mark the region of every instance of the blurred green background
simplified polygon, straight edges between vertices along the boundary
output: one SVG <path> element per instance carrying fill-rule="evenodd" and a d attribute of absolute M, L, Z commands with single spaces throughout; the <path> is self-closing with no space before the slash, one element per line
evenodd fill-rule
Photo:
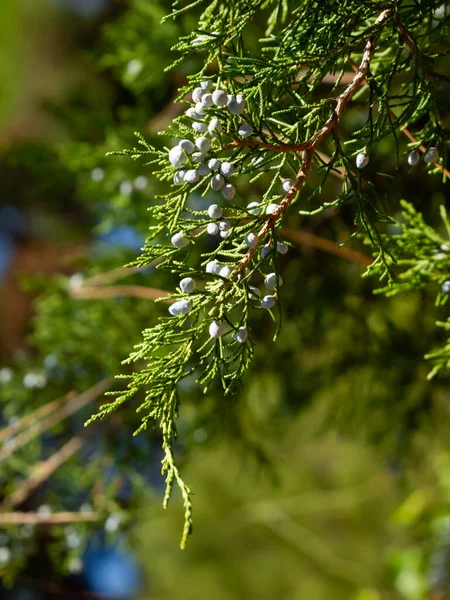
<path fill-rule="evenodd" d="M 361 279 L 369 250 L 354 243 L 355 258 L 326 252 L 303 240 L 282 259 L 284 320 L 280 339 L 273 345 L 274 326 L 268 326 L 265 315 L 253 319 L 257 353 L 243 392 L 225 400 L 216 389 L 203 398 L 196 388 L 187 385 L 179 422 L 179 456 L 185 478 L 194 490 L 194 533 L 186 551 L 180 552 L 181 502 L 177 496 L 166 513 L 161 508 L 158 438 L 147 432 L 130 442 L 138 421 L 131 405 L 95 430 L 96 444 L 70 460 L 19 509 L 31 510 L 48 503 L 56 510 L 75 510 L 83 499 L 100 494 L 103 504 L 120 516 L 121 528 L 99 526 L 80 530 L 81 569 L 71 569 L 65 528 L 47 528 L 31 541 L 9 526 L 0 545 L 13 550 L 8 560 L 17 581 L 2 591 L 10 598 L 82 597 L 99 592 L 122 599 L 136 595 L 150 599 L 416 600 L 449 598 L 450 540 L 449 380 L 428 382 L 424 354 L 441 342 L 433 322 L 447 315 L 432 304 L 436 290 L 390 299 L 372 296 L 374 282 Z M 159 22 L 168 7 L 163 0 L 3 0 L 0 4 L 0 326 L 0 390 L 4 425 L 72 389 L 82 391 L 103 377 L 114 375 L 144 329 L 166 309 L 137 298 L 76 299 L 66 292 L 74 275 L 94 276 L 130 262 L 142 246 L 148 225 L 146 210 L 159 188 L 146 167 L 122 157 L 105 158 L 106 152 L 132 146 L 136 130 L 158 144 L 168 141 L 156 136 L 178 108 L 172 104 L 178 88 L 201 62 L 198 56 L 167 74 L 163 68 L 175 58 L 170 46 L 195 27 L 195 12 L 163 26 Z M 396 166 L 392 142 L 379 142 L 372 164 L 396 175 L 392 181 L 377 181 L 394 215 L 402 198 L 412 201 L 432 225 L 438 225 L 438 205 L 445 200 L 449 187 L 438 177 Z M 34 464 L 82 429 L 82 418 L 60 425 L 53 439 L 39 440 L 0 468 L 3 496 L 8 497 Z M 302 223 L 293 214 L 286 226 L 338 243 L 353 232 L 352 206 Z M 174 285 L 167 274 L 146 272 L 131 275 L 126 282 L 166 289 Z M 361 121 L 365 98 L 351 109 L 345 128 Z M 129 481 L 128 493 L 107 474 L 109 467 Z M 121 553 L 100 561 L 97 547 L 119 549 Z M 258 198 L 258 184 L 247 190 L 246 202 Z M 43 384 L 30 384 L 29 373 L 43 377 Z M 141 567 L 141 584 L 132 568 Z M 338 188 L 329 185 L 330 198 Z M 114 569 L 120 582 L 114 587 Z"/>

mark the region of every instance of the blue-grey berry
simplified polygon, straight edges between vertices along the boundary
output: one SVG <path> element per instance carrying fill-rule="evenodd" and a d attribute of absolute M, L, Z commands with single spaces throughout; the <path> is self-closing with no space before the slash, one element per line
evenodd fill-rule
<path fill-rule="evenodd" d="M 219 274 L 221 267 L 221 265 L 215 261 L 211 261 L 209 262 L 208 262 L 205 269 L 207 273 L 212 274 Z"/>
<path fill-rule="evenodd" d="M 245 237 L 245 242 L 248 248 L 255 248 L 258 242 L 258 237 L 255 233 L 251 232 L 249 232 Z"/>
<path fill-rule="evenodd" d="M 213 190 L 217 191 L 221 190 L 225 183 L 225 181 L 222 175 L 218 174 L 215 174 L 211 179 L 210 185 Z"/>
<path fill-rule="evenodd" d="M 430 147 L 427 151 L 424 156 L 424 162 L 428 164 L 429 163 L 435 162 L 437 161 L 439 157 L 439 153 L 436 147 Z"/>
<path fill-rule="evenodd" d="M 227 107 L 230 113 L 234 115 L 238 115 L 242 114 L 245 110 L 245 100 L 241 97 L 243 96 L 237 96 L 236 98 L 232 98 L 228 100 L 227 105 Z"/>
<path fill-rule="evenodd" d="M 212 94 L 212 98 L 215 105 L 218 106 L 222 106 L 226 105 L 227 101 L 227 95 L 225 91 L 218 89 L 220 90 L 215 90 Z"/>
<path fill-rule="evenodd" d="M 186 172 L 184 178 L 185 182 L 193 184 L 199 181 L 200 176 L 197 170 L 195 169 L 191 169 L 187 171 Z"/>
<path fill-rule="evenodd" d="M 178 143 L 178 147 L 188 154 L 190 154 L 194 151 L 195 147 L 193 142 L 192 141 L 187 139 L 183 139 Z"/>
<path fill-rule="evenodd" d="M 210 135 L 220 134 L 222 131 L 222 127 L 221 123 L 219 119 L 215 117 L 210 121 L 207 128 Z"/>
<path fill-rule="evenodd" d="M 276 301 L 276 297 L 272 295 L 267 295 L 262 299 L 261 304 L 262 308 L 269 309 L 271 308 L 275 305 Z"/>
<path fill-rule="evenodd" d="M 184 236 L 184 232 L 180 231 L 172 236 L 171 241 L 172 244 L 177 248 L 182 248 L 188 244 L 189 244 L 189 240 L 188 238 Z"/>
<path fill-rule="evenodd" d="M 218 159 L 214 158 L 211 158 L 208 163 L 208 167 L 213 171 L 218 171 L 220 168 L 221 163 L 220 162 Z"/>
<path fill-rule="evenodd" d="M 184 183 L 185 170 L 178 170 L 174 175 L 174 179 L 173 177 L 174 184 L 178 185 Z"/>
<path fill-rule="evenodd" d="M 169 160 L 171 164 L 175 167 L 180 168 L 186 163 L 187 159 L 183 149 L 178 146 L 175 146 L 169 150 Z"/>
<path fill-rule="evenodd" d="M 208 93 L 207 93 L 203 95 L 201 99 L 201 102 L 204 108 L 207 108 L 212 106 L 213 105 L 212 94 Z"/>
<path fill-rule="evenodd" d="M 234 336 L 234 339 L 240 343 L 245 343 L 248 337 L 248 332 L 246 327 L 240 327 Z"/>
<path fill-rule="evenodd" d="M 418 163 L 420 159 L 420 155 L 418 151 L 414 150 L 410 152 L 408 156 L 408 163 L 410 166 L 414 166 Z"/>
<path fill-rule="evenodd" d="M 209 333 L 210 337 L 215 338 L 221 337 L 225 332 L 226 328 L 224 324 L 217 320 L 215 320 L 210 324 L 209 329 Z"/>
<path fill-rule="evenodd" d="M 195 152 L 192 154 L 192 158 L 193 162 L 198 163 L 202 162 L 204 160 L 205 156 L 205 154 L 201 152 Z"/>
<path fill-rule="evenodd" d="M 124 196 L 130 196 L 133 190 L 133 186 L 131 182 L 127 180 L 122 182 L 121 183 L 119 187 L 120 194 Z"/>
<path fill-rule="evenodd" d="M 441 287 L 441 290 L 443 294 L 450 294 L 450 280 L 448 280 L 444 282 Z"/>
<path fill-rule="evenodd" d="M 221 192 L 223 196 L 226 200 L 231 200 L 234 198 L 236 191 L 233 185 L 229 183 L 227 183 L 222 187 Z"/>
<path fill-rule="evenodd" d="M 222 238 L 226 238 L 230 234 L 231 230 L 226 230 L 224 231 L 220 231 L 220 235 Z"/>
<path fill-rule="evenodd" d="M 257 287 L 250 285 L 248 286 L 249 292 L 249 298 L 252 300 L 257 300 L 261 297 L 261 293 L 259 289 Z"/>
<path fill-rule="evenodd" d="M 223 162 L 220 168 L 220 170 L 221 174 L 225 177 L 229 177 L 233 175 L 235 168 L 233 164 L 229 162 L 225 161 L 227 162 Z"/>
<path fill-rule="evenodd" d="M 207 91 L 211 89 L 213 84 L 212 85 L 212 81 L 208 80 L 205 80 L 200 83 L 200 87 L 204 90 Z"/>
<path fill-rule="evenodd" d="M 226 219 L 223 220 L 219 222 L 219 227 L 220 231 L 229 231 L 231 227 L 231 226 L 230 222 Z"/>
<path fill-rule="evenodd" d="M 265 278 L 264 282 L 266 286 L 268 289 L 272 289 L 276 288 L 277 282 L 277 275 L 274 273 L 269 273 Z M 280 288 L 283 284 L 282 276 L 278 275 L 278 285 Z"/>
<path fill-rule="evenodd" d="M 215 223 L 209 223 L 207 226 L 207 233 L 210 235 L 217 235 L 219 232 L 219 228 L 217 224 Z"/>
<path fill-rule="evenodd" d="M 293 184 L 293 183 L 292 179 L 284 179 L 282 183 L 283 190 L 286 192 L 289 192 Z"/>
<path fill-rule="evenodd" d="M 211 143 L 209 139 L 205 137 L 199 137 L 195 142 L 195 144 L 199 150 L 203 153 L 205 153 L 209 151 L 211 146 Z"/>
<path fill-rule="evenodd" d="M 203 88 L 199 87 L 198 87 L 194 89 L 192 93 L 192 99 L 194 103 L 196 103 L 200 101 L 200 100 L 204 93 L 205 95 L 205 91 Z"/>
<path fill-rule="evenodd" d="M 207 126 L 205 123 L 201 123 L 196 121 L 192 123 L 192 127 L 194 130 L 195 131 L 199 133 L 205 133 L 207 130 Z"/>
<path fill-rule="evenodd" d="M 190 277 L 184 277 L 180 282 L 180 286 L 181 290 L 185 293 L 192 293 L 196 288 L 196 283 L 194 279 Z"/>
<path fill-rule="evenodd" d="M 284 255 L 285 254 L 288 252 L 288 246 L 285 244 L 281 242 L 277 242 L 277 250 L 279 253 Z"/>
<path fill-rule="evenodd" d="M 221 218 L 223 213 L 222 209 L 219 205 L 215 204 L 213 204 L 209 206 L 208 210 L 208 214 L 211 218 L 215 219 L 219 219 Z"/>
<path fill-rule="evenodd" d="M 242 137 L 248 137 L 252 135 L 253 133 L 253 128 L 250 124 L 244 123 L 239 126 L 238 130 L 238 134 Z"/>
<path fill-rule="evenodd" d="M 247 205 L 247 210 L 250 214 L 255 215 L 259 215 L 261 211 L 261 208 L 258 202 L 252 202 Z"/>
<path fill-rule="evenodd" d="M 200 101 L 195 104 L 195 109 L 196 113 L 202 117 L 206 116 L 204 111 L 205 107 L 203 103 Z"/>
<path fill-rule="evenodd" d="M 273 252 L 273 247 L 271 244 L 267 244 L 261 248 L 261 250 L 260 255 L 261 253 L 261 258 L 265 259 L 266 258 Z"/>
<path fill-rule="evenodd" d="M 203 116 L 204 115 L 199 115 L 195 110 L 195 108 L 191 107 L 187 109 L 185 114 L 190 118 L 198 120 L 201 120 Z"/>
<path fill-rule="evenodd" d="M 232 272 L 233 269 L 229 266 L 225 266 L 223 267 L 222 267 L 219 273 L 220 276 L 224 278 L 228 278 Z"/>
<path fill-rule="evenodd" d="M 188 300 L 180 300 L 171 305 L 168 310 L 172 316 L 183 315 L 185 315 L 189 313 L 192 309 L 192 305 L 190 301 Z"/>
<path fill-rule="evenodd" d="M 266 208 L 266 212 L 265 210 L 266 215 L 272 214 L 277 210 L 279 209 L 279 205 L 274 203 L 270 203 Z"/>
<path fill-rule="evenodd" d="M 369 157 L 367 153 L 366 152 L 362 152 L 357 155 L 356 160 L 356 164 L 357 168 L 361 169 L 365 167 L 369 162 Z"/>
<path fill-rule="evenodd" d="M 211 173 L 211 169 L 205 164 L 198 166 L 198 171 L 200 175 L 201 176 L 205 176 Z"/>
<path fill-rule="evenodd" d="M 133 183 L 134 188 L 140 191 L 142 191 L 146 188 L 148 184 L 148 180 L 146 176 L 141 175 L 137 177 L 136 177 Z"/>

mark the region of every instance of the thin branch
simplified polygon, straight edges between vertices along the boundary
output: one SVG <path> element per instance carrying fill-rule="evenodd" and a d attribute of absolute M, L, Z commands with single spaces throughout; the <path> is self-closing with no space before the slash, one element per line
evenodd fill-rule
<path fill-rule="evenodd" d="M 79 411 L 85 406 L 103 394 L 110 386 L 112 382 L 112 378 L 105 378 L 86 391 L 68 401 L 64 406 L 42 421 L 35 423 L 27 430 L 19 434 L 0 449 L 0 462 L 6 459 L 18 449 L 33 439 L 54 426 L 71 415 Z"/>
<path fill-rule="evenodd" d="M 233 271 L 234 277 L 244 270 L 256 252 L 261 243 L 273 228 L 276 222 L 284 213 L 302 187 L 312 163 L 312 159 L 316 148 L 337 126 L 340 118 L 350 100 L 362 85 L 369 71 L 376 41 L 381 31 L 377 29 L 367 41 L 361 63 L 352 81 L 337 98 L 335 108 L 322 128 L 308 140 L 304 144 L 304 155 L 303 162 L 297 174 L 295 182 L 278 207 L 269 217 L 257 235 L 257 243 L 249 249 Z M 385 9 L 375 21 L 375 26 L 380 25 L 392 16 L 392 9 Z M 225 291 L 225 286 L 216 304 L 221 300 Z"/>
<path fill-rule="evenodd" d="M 79 288 L 72 290 L 71 295 L 77 299 L 92 299 L 107 298 L 130 297 L 134 297 L 153 300 L 163 297 L 170 293 L 168 291 L 156 288 L 134 285 L 122 285 L 102 287 L 89 287 L 84 285 Z M 172 300 L 167 301 L 172 302 Z"/>
<path fill-rule="evenodd" d="M 101 517 L 97 512 L 58 512 L 47 515 L 43 515 L 37 512 L 5 512 L 0 514 L 0 526 L 19 525 L 28 524 L 54 525 L 78 522 L 91 522 L 98 521 Z"/>
<path fill-rule="evenodd" d="M 23 503 L 35 489 L 39 487 L 45 481 L 59 468 L 79 450 L 81 449 L 87 436 L 75 436 L 64 445 L 47 460 L 35 465 L 26 481 L 22 484 L 9 496 L 3 501 L 2 506 L 9 509 L 13 508 Z"/>
<path fill-rule="evenodd" d="M 62 397 L 48 403 L 21 418 L 0 430 L 0 442 L 10 437 L 18 432 L 19 430 L 24 429 L 28 425 L 47 415 L 66 403 L 73 398 L 76 394 L 73 390 Z"/>
<path fill-rule="evenodd" d="M 361 265 L 365 268 L 372 263 L 372 259 L 368 256 L 345 246 L 337 246 L 335 242 L 315 235 L 309 232 L 296 230 L 291 228 L 283 228 L 280 232 L 283 237 L 288 240 L 299 245 L 305 245 L 316 248 L 323 251 L 337 256 L 348 261 Z"/>

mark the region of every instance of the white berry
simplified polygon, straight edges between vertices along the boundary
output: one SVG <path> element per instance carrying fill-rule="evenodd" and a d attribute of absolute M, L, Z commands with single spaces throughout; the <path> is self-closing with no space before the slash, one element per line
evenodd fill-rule
<path fill-rule="evenodd" d="M 212 98 L 215 105 L 218 106 L 223 106 L 227 104 L 227 95 L 224 91 L 219 89 L 220 90 L 215 90 L 212 94 Z"/>
<path fill-rule="evenodd" d="M 408 156 L 408 163 L 410 166 L 414 166 L 418 163 L 420 159 L 420 155 L 418 151 L 414 150 L 410 152 Z"/>
<path fill-rule="evenodd" d="M 215 223 L 209 223 L 207 226 L 207 233 L 210 235 L 217 235 L 219 232 L 219 228 L 217 224 Z"/>
<path fill-rule="evenodd" d="M 210 90 L 212 86 L 212 82 L 209 80 L 205 80 L 201 82 L 200 85 L 201 88 L 206 91 Z"/>
<path fill-rule="evenodd" d="M 212 338 L 217 338 L 221 336 L 225 333 L 226 328 L 224 324 L 217 320 L 215 320 L 210 324 L 209 329 L 209 333 Z"/>
<path fill-rule="evenodd" d="M 208 166 L 212 171 L 216 171 L 219 170 L 221 164 L 219 160 L 215 158 L 213 158 L 208 162 Z"/>
<path fill-rule="evenodd" d="M 198 149 L 202 152 L 205 153 L 209 151 L 211 146 L 211 143 L 209 139 L 205 137 L 200 137 L 196 140 L 195 144 Z"/>
<path fill-rule="evenodd" d="M 222 194 L 226 200 L 232 200 L 235 195 L 236 191 L 233 185 L 229 183 L 227 183 L 222 187 L 221 192 Z"/>
<path fill-rule="evenodd" d="M 369 162 L 369 157 L 367 153 L 366 152 L 362 152 L 357 155 L 356 160 L 356 164 L 357 168 L 361 169 L 365 167 L 366 167 Z"/>
<path fill-rule="evenodd" d="M 217 118 L 213 118 L 208 125 L 208 130 L 211 135 L 218 133 L 219 135 L 222 131 L 222 126 L 219 119 Z"/>
<path fill-rule="evenodd" d="M 171 148 L 169 152 L 169 160 L 172 165 L 173 166 L 179 168 L 185 164 L 187 160 L 183 150 L 178 146 L 174 146 L 176 147 Z"/>
<path fill-rule="evenodd" d="M 251 232 L 246 235 L 245 240 L 246 244 L 248 248 L 253 248 L 257 245 L 258 241 L 258 237 L 255 233 Z"/>
<path fill-rule="evenodd" d="M 220 264 L 215 261 L 211 261 L 209 262 L 208 262 L 205 269 L 207 273 L 212 274 L 219 274 L 221 268 Z"/>
<path fill-rule="evenodd" d="M 199 181 L 200 176 L 198 171 L 195 169 L 191 169 L 187 171 L 186 170 L 185 176 L 184 178 L 185 182 L 193 184 Z"/>
<path fill-rule="evenodd" d="M 203 95 L 201 99 L 201 102 L 204 108 L 208 108 L 208 107 L 212 106 L 213 102 L 212 98 L 212 94 L 208 93 L 207 93 Z"/>
<path fill-rule="evenodd" d="M 220 171 L 222 175 L 226 177 L 230 177 L 234 172 L 235 168 L 234 165 L 229 162 L 223 162 L 220 168 Z"/>
<path fill-rule="evenodd" d="M 276 287 L 277 283 L 277 276 L 275 273 L 271 273 L 266 276 L 266 277 L 264 281 L 265 284 L 268 289 L 273 289 Z M 280 275 L 278 275 L 278 286 L 280 287 L 283 283 L 283 281 Z"/>
<path fill-rule="evenodd" d="M 428 164 L 429 163 L 435 162 L 437 161 L 439 157 L 439 153 L 436 147 L 430 147 L 427 151 L 424 156 L 424 162 Z"/>
<path fill-rule="evenodd" d="M 202 119 L 202 115 L 199 115 L 195 110 L 195 108 L 191 107 L 187 109 L 185 114 L 190 118 L 198 120 L 200 120 Z"/>
<path fill-rule="evenodd" d="M 239 126 L 238 133 L 241 137 L 248 137 L 252 135 L 253 133 L 253 128 L 250 124 L 244 123 Z"/>
<path fill-rule="evenodd" d="M 199 166 L 198 171 L 200 175 L 200 176 L 204 176 L 208 175 L 211 171 L 211 169 L 205 164 Z"/>
<path fill-rule="evenodd" d="M 206 124 L 197 122 L 193 122 L 195 123 L 192 123 L 192 127 L 194 130 L 195 131 L 199 133 L 203 133 L 207 131 L 207 127 Z"/>
<path fill-rule="evenodd" d="M 225 183 L 225 181 L 221 174 L 215 174 L 211 179 L 211 183 L 210 181 L 211 188 L 215 191 L 217 191 L 221 190 Z"/>
<path fill-rule="evenodd" d="M 252 202 L 247 205 L 247 210 L 250 214 L 255 215 L 256 215 L 260 214 L 261 210 L 260 206 L 258 202 Z"/>
<path fill-rule="evenodd" d="M 202 117 L 205 115 L 204 109 L 205 107 L 202 101 L 195 103 L 195 109 L 196 113 Z"/>
<path fill-rule="evenodd" d="M 279 207 L 279 205 L 272 203 L 268 205 L 265 212 L 266 212 L 266 215 L 273 214 Z"/>
<path fill-rule="evenodd" d="M 183 315 L 185 315 L 189 313 L 192 309 L 192 305 L 190 301 L 188 300 L 180 300 L 171 305 L 168 310 L 172 316 Z"/>
<path fill-rule="evenodd" d="M 256 300 L 260 298 L 261 297 L 261 293 L 259 289 L 257 287 L 250 285 L 248 286 L 249 292 L 249 298 L 253 300 Z"/>
<path fill-rule="evenodd" d="M 192 160 L 197 163 L 201 162 L 204 160 L 205 156 L 205 154 L 201 152 L 194 152 L 192 155 Z"/>
<path fill-rule="evenodd" d="M 209 206 L 208 210 L 208 214 L 211 218 L 215 219 L 219 219 L 221 218 L 223 213 L 222 209 L 219 205 L 215 204 L 213 204 Z"/>
<path fill-rule="evenodd" d="M 174 183 L 177 185 L 184 183 L 185 170 L 180 170 L 176 172 L 173 179 Z"/>
<path fill-rule="evenodd" d="M 222 267 L 219 273 L 220 276 L 227 279 L 232 272 L 232 268 L 228 266 L 223 266 L 225 267 Z"/>
<path fill-rule="evenodd" d="M 262 308 L 268 309 L 272 308 L 275 304 L 276 303 L 276 299 L 273 295 L 267 295 L 262 299 L 261 304 Z"/>
<path fill-rule="evenodd" d="M 219 227 L 220 231 L 229 231 L 231 227 L 231 226 L 230 222 L 226 219 L 223 220 L 219 222 Z"/>
<path fill-rule="evenodd" d="M 230 230 L 225 230 L 227 231 L 220 231 L 220 235 L 222 238 L 226 238 L 230 234 Z"/>
<path fill-rule="evenodd" d="M 180 148 L 187 153 L 190 154 L 194 151 L 195 147 L 193 142 L 192 141 L 187 139 L 183 139 L 178 143 L 178 147 Z"/>
<path fill-rule="evenodd" d="M 237 332 L 234 336 L 234 339 L 240 343 L 245 343 L 248 337 L 248 332 L 246 328 L 244 327 L 240 327 Z"/>
<path fill-rule="evenodd" d="M 183 278 L 180 282 L 180 287 L 183 292 L 188 293 L 192 293 L 196 288 L 196 282 L 190 277 L 185 277 L 187 278 Z"/>
<path fill-rule="evenodd" d="M 261 248 L 261 258 L 265 259 L 273 250 L 273 249 L 272 245 L 268 244 Z"/>
<path fill-rule="evenodd" d="M 205 95 L 205 91 L 203 88 L 199 87 L 198 87 L 194 89 L 192 93 L 192 99 L 194 103 L 196 103 L 200 101 L 200 100 L 204 93 Z"/>
<path fill-rule="evenodd" d="M 283 190 L 286 192 L 289 192 L 293 184 L 293 181 L 290 179 L 284 179 L 282 183 Z"/>
<path fill-rule="evenodd" d="M 245 101 L 242 96 L 238 96 L 235 98 L 229 99 L 227 103 L 227 107 L 231 114 L 235 115 L 239 115 L 243 113 L 245 110 Z"/>
<path fill-rule="evenodd" d="M 172 244 L 177 248 L 182 248 L 188 244 L 189 243 L 189 239 L 185 237 L 183 231 L 180 231 L 172 236 L 171 241 Z"/>

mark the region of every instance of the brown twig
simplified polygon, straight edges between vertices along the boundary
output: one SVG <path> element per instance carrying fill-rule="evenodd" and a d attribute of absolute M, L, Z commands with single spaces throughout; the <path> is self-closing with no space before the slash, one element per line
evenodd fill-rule
<path fill-rule="evenodd" d="M 84 285 L 79 288 L 72 290 L 71 295 L 77 299 L 92 299 L 107 298 L 130 297 L 134 297 L 152 300 L 163 297 L 169 294 L 168 291 L 156 288 L 134 285 L 122 285 L 102 287 L 92 286 L 94 287 L 85 287 Z M 169 300 L 167 301 L 171 302 L 174 300 Z"/>
<path fill-rule="evenodd" d="M 59 468 L 77 452 L 82 446 L 87 436 L 75 436 L 64 445 L 48 459 L 34 466 L 29 476 L 10 496 L 6 497 L 1 505 L 9 509 L 13 508 L 23 503 L 33 491 L 41 485 L 45 481 Z"/>
<path fill-rule="evenodd" d="M 0 526 L 31 524 L 54 525 L 78 522 L 91 522 L 99 520 L 101 518 L 99 514 L 95 512 L 60 512 L 47 515 L 43 515 L 37 512 L 5 512 L 0 514 Z"/>
<path fill-rule="evenodd" d="M 14 438 L 0 449 L 0 462 L 6 459 L 18 449 L 36 437 L 76 412 L 101 395 L 111 386 L 112 378 L 105 378 L 86 391 L 68 401 L 66 404 L 45 419 L 39 422 L 33 423 L 29 429 L 21 433 Z"/>
<path fill-rule="evenodd" d="M 280 232 L 283 238 L 300 245 L 301 244 L 316 248 L 323 251 L 337 256 L 350 262 L 358 264 L 365 267 L 372 263 L 372 259 L 368 256 L 345 246 L 337 246 L 335 242 L 315 235 L 309 232 L 296 230 L 291 228 L 283 228 Z"/>
<path fill-rule="evenodd" d="M 302 144 L 304 148 L 303 162 L 297 174 L 295 182 L 278 207 L 269 217 L 257 235 L 256 245 L 249 249 L 233 271 L 234 277 L 244 270 L 256 252 L 261 243 L 273 228 L 277 220 L 281 217 L 295 197 L 302 186 L 309 171 L 316 148 L 337 126 L 341 115 L 344 111 L 348 102 L 362 85 L 369 71 L 370 65 L 374 52 L 375 42 L 380 32 L 378 28 L 367 40 L 361 63 L 352 81 L 336 99 L 336 105 L 333 111 L 322 128 L 308 140 Z M 392 16 L 392 9 L 385 9 L 375 21 L 375 26 L 380 25 Z M 226 290 L 225 286 L 215 305 L 216 306 L 222 298 Z"/>
<path fill-rule="evenodd" d="M 0 430 L 0 442 L 10 437 L 15 434 L 20 430 L 25 428 L 29 424 L 34 422 L 52 412 L 61 406 L 65 404 L 77 394 L 73 390 L 62 397 L 48 403 L 21 418 Z"/>

